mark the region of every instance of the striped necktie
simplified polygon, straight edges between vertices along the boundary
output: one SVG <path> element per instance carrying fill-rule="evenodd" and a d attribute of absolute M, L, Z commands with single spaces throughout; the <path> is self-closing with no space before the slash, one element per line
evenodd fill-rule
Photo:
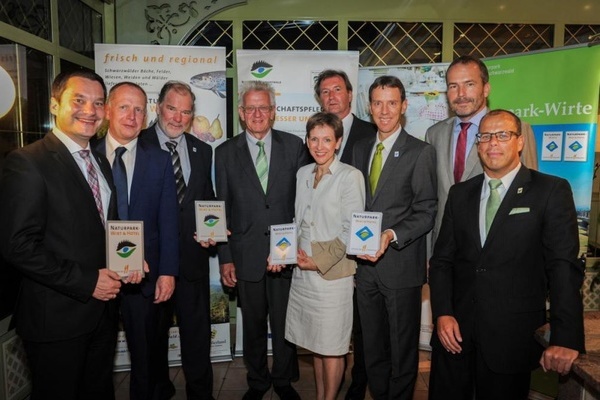
<path fill-rule="evenodd" d="M 501 202 L 500 193 L 499 195 L 498 188 L 502 185 L 502 181 L 499 179 L 492 179 L 489 181 L 490 193 L 486 205 L 485 226 L 486 230 L 486 234 L 488 233 L 496 214 Z"/>
<path fill-rule="evenodd" d="M 174 172 L 175 176 L 177 193 L 177 198 L 180 205 L 184 197 L 185 193 L 186 186 L 181 165 L 180 157 L 177 150 L 176 151 L 177 142 L 173 141 L 169 141 L 165 143 L 168 148 L 171 155 Z"/>
<path fill-rule="evenodd" d="M 96 206 L 101 220 L 103 225 L 105 225 L 105 219 L 103 209 L 100 189 L 99 182 L 96 169 L 92 163 L 90 157 L 90 150 L 80 150 L 79 153 L 81 157 L 86 163 L 87 179 L 89 185 L 92 191 Z"/>
<path fill-rule="evenodd" d="M 267 189 L 268 177 L 268 166 L 266 154 L 264 147 L 265 143 L 259 140 L 256 144 L 259 146 L 259 152 L 256 161 L 255 165 L 257 173 L 259 179 L 264 192 L 266 193 Z"/>

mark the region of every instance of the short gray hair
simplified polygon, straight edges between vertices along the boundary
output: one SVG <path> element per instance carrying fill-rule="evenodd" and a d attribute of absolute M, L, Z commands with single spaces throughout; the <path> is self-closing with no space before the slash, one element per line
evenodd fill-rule
<path fill-rule="evenodd" d="M 275 97 L 275 91 L 271 84 L 267 82 L 257 81 L 245 81 L 241 86 L 239 91 L 238 100 L 238 105 L 243 108 L 244 104 L 244 98 L 247 93 L 253 91 L 266 91 L 269 95 L 271 106 L 276 106 Z"/>

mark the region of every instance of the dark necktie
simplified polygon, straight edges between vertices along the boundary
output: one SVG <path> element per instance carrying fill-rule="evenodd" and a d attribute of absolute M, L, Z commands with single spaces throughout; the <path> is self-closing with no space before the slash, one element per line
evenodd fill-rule
<path fill-rule="evenodd" d="M 177 193 L 177 197 L 179 204 L 181 204 L 185 194 L 186 185 L 184 179 L 179 155 L 176 149 L 177 143 L 174 141 L 169 141 L 165 143 L 168 148 L 171 155 L 174 172 L 175 176 Z"/>
<path fill-rule="evenodd" d="M 461 129 L 458 138 L 456 148 L 454 162 L 454 182 L 456 183 L 460 182 L 464 171 L 465 164 L 467 137 L 468 130 L 471 125 L 471 122 L 460 122 Z"/>
<path fill-rule="evenodd" d="M 102 203 L 99 182 L 96 170 L 90 159 L 90 150 L 80 150 L 79 153 L 82 158 L 86 163 L 87 179 L 89 185 L 92 191 L 96 206 L 101 220 L 103 225 L 105 225 L 105 220 Z"/>
<path fill-rule="evenodd" d="M 117 193 L 118 216 L 120 220 L 128 220 L 128 188 L 126 167 L 122 158 L 123 154 L 128 150 L 124 146 L 120 146 L 115 149 L 115 155 L 112 166 L 112 170 L 113 178 Z"/>

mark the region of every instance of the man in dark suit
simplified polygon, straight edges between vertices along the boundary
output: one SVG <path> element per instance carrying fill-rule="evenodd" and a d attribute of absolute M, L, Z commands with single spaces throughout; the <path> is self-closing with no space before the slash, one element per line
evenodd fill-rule
<path fill-rule="evenodd" d="M 436 211 L 436 192 L 435 151 L 432 146 L 409 135 L 401 126 L 401 119 L 407 108 L 407 102 L 403 85 L 397 77 L 381 76 L 374 81 L 369 90 L 370 111 L 379 131 L 375 137 L 364 139 L 356 144 L 354 150 L 353 165 L 364 173 L 366 185 L 366 211 L 383 212 L 380 250 L 374 256 L 362 255 L 357 272 L 357 297 L 362 326 L 367 374 L 370 391 L 374 399 L 412 399 L 418 371 L 418 349 L 420 329 L 421 289 L 426 280 L 426 235 L 433 227 Z"/>
<path fill-rule="evenodd" d="M 244 396 L 245 400 L 261 399 L 271 385 L 282 400 L 300 399 L 290 383 L 298 379 L 298 365 L 295 346 L 284 340 L 285 321 L 291 277 L 290 269 L 277 273 L 266 271 L 269 252 L 269 226 L 293 222 L 296 178 L 296 171 L 307 162 L 306 150 L 301 139 L 288 133 L 270 129 L 275 117 L 275 94 L 273 88 L 267 83 L 252 81 L 244 83 L 240 92 L 239 116 L 246 128 L 244 132 L 222 144 L 216 150 L 215 158 L 217 197 L 225 201 L 228 229 L 232 232 L 228 243 L 218 246 L 221 277 L 225 286 L 238 288 L 240 305 L 243 312 L 243 341 L 244 359 L 248 372 L 247 378 L 249 389 Z M 270 372 L 267 365 L 267 318 L 269 318 L 273 348 L 273 366 Z"/>
<path fill-rule="evenodd" d="M 116 298 L 121 286 L 118 274 L 106 269 L 105 220 L 117 218 L 110 166 L 106 159 L 89 148 L 89 139 L 94 136 L 104 117 L 105 87 L 101 77 L 90 71 L 78 70 L 59 74 L 52 85 L 50 110 L 55 117 L 55 127 L 43 139 L 9 154 L 5 162 L 0 182 L 0 247 L 4 259 L 19 271 L 23 277 L 14 315 L 18 334 L 22 337 L 32 378 L 32 400 L 49 399 L 114 399 L 112 372 L 117 330 Z"/>
<path fill-rule="evenodd" d="M 438 192 L 438 212 L 432 238 L 434 244 L 439 233 L 444 208 L 450 187 L 455 183 L 462 182 L 482 173 L 482 167 L 477 155 L 477 150 L 475 144 L 475 137 L 482 117 L 488 112 L 487 99 L 491 90 L 488 70 L 485 64 L 478 58 L 469 55 L 459 57 L 450 64 L 446 73 L 447 92 L 448 104 L 455 115 L 430 127 L 426 132 L 425 141 L 433 145 L 436 150 L 437 160 Z M 522 161 L 528 168 L 537 169 L 537 156 L 535 136 L 530 124 L 523 124 L 522 132 L 525 143 L 521 156 Z M 464 126 L 464 134 L 460 128 Z"/>
<path fill-rule="evenodd" d="M 106 109 L 106 116 L 109 121 L 108 134 L 95 144 L 96 149 L 105 155 L 112 166 L 117 194 L 119 216 L 120 220 L 136 220 L 144 222 L 144 256 L 149 268 L 149 274 L 139 286 L 123 289 L 121 299 L 121 312 L 131 359 L 130 399 L 169 399 L 173 391 L 156 384 L 164 362 L 160 355 L 168 345 L 166 335 L 160 330 L 169 329 L 159 325 L 164 308 L 159 304 L 171 299 L 179 269 L 179 255 L 177 201 L 173 169 L 169 155 L 158 147 L 138 140 L 146 115 L 147 98 L 143 89 L 132 82 L 121 82 L 110 89 Z M 115 174 L 120 163 L 124 165 L 126 180 L 121 190 Z"/>
<path fill-rule="evenodd" d="M 430 399 L 458 399 L 523 400 L 528 398 L 530 373 L 538 360 L 544 369 L 566 374 L 584 347 L 582 303 L 580 290 L 583 280 L 583 269 L 577 259 L 579 244 L 576 213 L 571 190 L 566 180 L 531 170 L 520 164 L 519 155 L 524 145 L 519 118 L 509 111 L 495 110 L 488 113 L 481 121 L 477 138 L 477 149 L 485 173 L 451 187 L 439 238 L 436 243 L 429 269 L 433 315 L 436 327 L 432 340 L 433 349 L 429 391 Z M 546 322 L 546 300 L 549 291 L 551 344 L 544 352 L 534 339 L 534 331 Z"/>
<path fill-rule="evenodd" d="M 179 240 L 180 268 L 174 295 L 174 303 L 180 337 L 182 365 L 186 383 L 187 400 L 212 399 L 213 375 L 210 355 L 211 343 L 210 293 L 209 278 L 209 258 L 211 254 L 207 248 L 209 243 L 199 243 L 193 238 L 196 230 L 195 217 L 195 200 L 215 200 L 211 176 L 212 158 L 212 147 L 184 131 L 193 119 L 195 96 L 188 85 L 182 82 L 170 81 L 165 84 L 159 93 L 157 110 L 158 120 L 156 124 L 140 133 L 140 141 L 150 143 L 178 156 L 181 173 L 178 176 L 176 164 L 174 167 L 175 177 L 182 180 L 182 189 L 179 196 Z M 169 381 L 168 369 L 159 379 Z"/>
<path fill-rule="evenodd" d="M 314 89 L 319 102 L 325 111 L 337 115 L 342 121 L 344 129 L 341 148 L 337 151 L 341 161 L 348 164 L 352 162 L 353 149 L 356 142 L 364 138 L 374 137 L 377 130 L 374 125 L 358 118 L 351 112 L 351 105 L 353 93 L 352 85 L 345 71 L 328 69 L 321 72 L 316 79 Z M 353 356 L 352 381 L 346 393 L 345 400 L 361 400 L 365 398 L 367 385 L 367 377 L 364 362 L 364 354 L 362 333 L 356 298 L 356 289 L 353 298 L 354 315 L 353 322 Z"/>

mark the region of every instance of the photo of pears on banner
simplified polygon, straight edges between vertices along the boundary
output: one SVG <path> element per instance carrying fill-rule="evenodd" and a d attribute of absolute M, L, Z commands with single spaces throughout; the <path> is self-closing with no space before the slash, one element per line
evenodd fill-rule
<path fill-rule="evenodd" d="M 107 264 L 107 268 L 118 273 L 121 277 L 125 277 L 135 271 L 139 271 L 144 277 L 144 271 L 143 267 L 144 259 L 144 252 L 143 221 L 107 221 L 106 228 Z"/>
<path fill-rule="evenodd" d="M 347 254 L 354 255 L 375 255 L 379 249 L 380 244 L 382 217 L 382 213 L 378 212 L 353 212 L 351 222 L 349 243 L 347 247 Z"/>
<path fill-rule="evenodd" d="M 211 239 L 216 242 L 227 242 L 227 227 L 224 201 L 195 201 L 196 229 L 196 241 L 207 241 Z"/>

